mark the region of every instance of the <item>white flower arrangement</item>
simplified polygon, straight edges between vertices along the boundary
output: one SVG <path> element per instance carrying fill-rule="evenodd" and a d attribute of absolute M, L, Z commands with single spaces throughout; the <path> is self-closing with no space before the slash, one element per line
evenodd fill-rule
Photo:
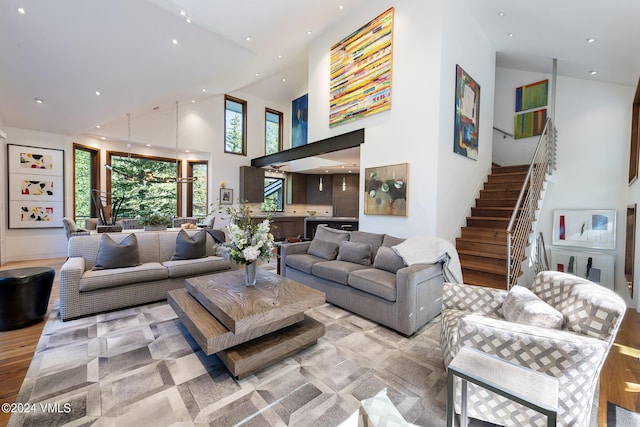
<path fill-rule="evenodd" d="M 230 258 L 238 264 L 249 264 L 259 260 L 267 263 L 271 258 L 273 254 L 274 240 L 273 236 L 270 232 L 270 222 L 268 218 L 257 224 L 251 217 L 248 206 L 241 204 L 236 207 L 228 207 L 223 210 L 230 218 L 230 223 L 228 229 L 231 238 L 230 242 L 223 244 L 228 249 Z"/>

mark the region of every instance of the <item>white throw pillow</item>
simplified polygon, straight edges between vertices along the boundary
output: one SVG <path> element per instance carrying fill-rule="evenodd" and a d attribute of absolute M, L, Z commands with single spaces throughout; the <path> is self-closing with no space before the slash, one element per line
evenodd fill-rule
<path fill-rule="evenodd" d="M 504 318 L 511 322 L 554 329 L 561 329 L 564 321 L 562 313 L 536 296 L 532 291 L 522 286 L 515 285 L 509 292 L 505 298 L 502 307 Z"/>

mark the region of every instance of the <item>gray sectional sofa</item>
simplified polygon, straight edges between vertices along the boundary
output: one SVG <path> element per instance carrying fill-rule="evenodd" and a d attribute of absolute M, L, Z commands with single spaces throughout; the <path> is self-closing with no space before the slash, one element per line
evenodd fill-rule
<path fill-rule="evenodd" d="M 191 247 L 180 244 L 176 253 L 177 231 L 147 232 L 140 230 L 130 232 L 108 233 L 112 243 L 122 246 L 123 241 L 135 240 L 137 247 L 135 251 L 129 246 L 127 254 L 120 253 L 120 260 L 115 259 L 116 264 L 124 258 L 130 260 L 139 257 L 133 264 L 139 265 L 114 268 L 105 257 L 106 253 L 102 234 L 72 237 L 68 242 L 68 259 L 60 270 L 60 314 L 63 321 L 87 315 L 166 299 L 168 290 L 184 287 L 185 278 L 231 269 L 233 265 L 230 261 L 215 255 L 215 244 L 211 235 L 206 232 L 199 233 L 200 245 L 204 239 L 204 248 L 198 247 L 203 251 L 197 258 L 189 259 L 171 260 L 179 252 L 178 258 L 185 258 L 185 249 L 188 253 Z M 197 231 L 184 230 L 192 239 Z M 107 268 L 95 268 L 98 262 L 104 263 Z M 131 233 L 136 239 L 130 238 Z"/>
<path fill-rule="evenodd" d="M 387 235 L 358 231 L 347 232 L 319 226 L 313 240 L 281 245 L 281 275 L 325 292 L 326 301 L 391 328 L 407 336 L 411 335 L 441 312 L 443 288 L 443 262 L 413 264 L 409 267 L 391 248 L 404 240 Z"/>

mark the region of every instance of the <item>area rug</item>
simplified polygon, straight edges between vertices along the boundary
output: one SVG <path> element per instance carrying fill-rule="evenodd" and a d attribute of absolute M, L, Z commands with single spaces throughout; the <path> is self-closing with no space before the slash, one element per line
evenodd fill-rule
<path fill-rule="evenodd" d="M 338 426 L 358 409 L 360 400 L 371 397 L 386 387 L 388 396 L 408 421 L 423 426 L 445 426 L 446 379 L 439 345 L 440 321 L 429 323 L 410 339 L 386 328 L 328 304 L 309 311 L 309 315 L 325 324 L 326 334 L 313 346 L 243 380 L 234 379 L 215 355 L 206 356 L 183 326 L 170 306 L 164 302 L 63 322 L 57 319 L 58 311 L 55 307 L 45 326 L 35 354 L 16 402 L 24 404 L 22 413 L 13 413 L 9 426 L 77 426 L 90 425 L 113 426 L 170 426 L 207 425 L 219 427 L 232 426 Z"/>

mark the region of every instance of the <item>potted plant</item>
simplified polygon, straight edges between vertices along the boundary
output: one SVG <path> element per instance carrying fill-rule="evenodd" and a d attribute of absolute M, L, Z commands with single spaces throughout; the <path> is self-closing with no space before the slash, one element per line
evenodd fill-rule
<path fill-rule="evenodd" d="M 143 225 L 145 231 L 161 231 L 166 230 L 171 220 L 169 216 L 160 212 L 153 211 L 140 217 L 139 223 Z"/>

